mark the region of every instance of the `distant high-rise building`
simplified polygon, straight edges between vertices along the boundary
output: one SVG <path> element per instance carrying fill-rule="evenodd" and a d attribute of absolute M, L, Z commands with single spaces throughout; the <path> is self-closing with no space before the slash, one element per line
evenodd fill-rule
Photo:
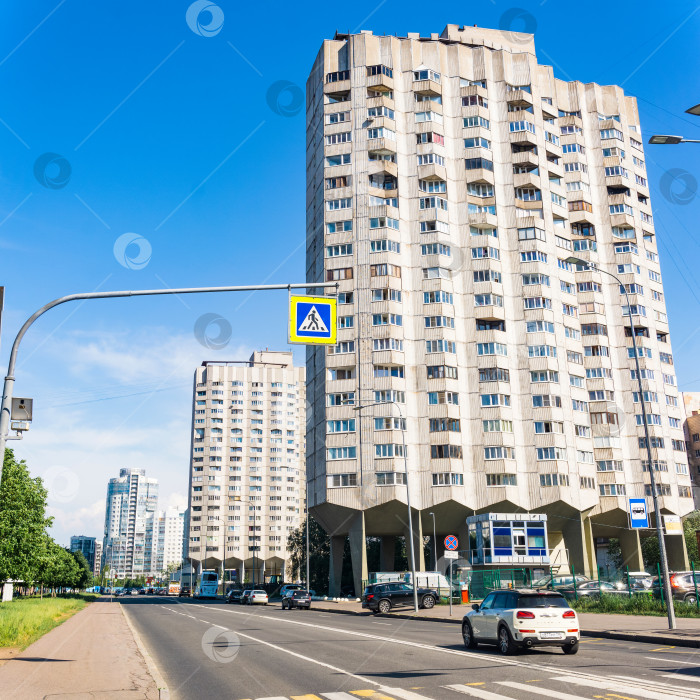
<path fill-rule="evenodd" d="M 109 565 L 116 578 L 133 578 L 150 574 L 152 565 L 153 515 L 157 509 L 158 489 L 158 479 L 146 477 L 145 469 L 125 468 L 120 470 L 120 476 L 109 480 L 107 493 L 104 538 L 104 563 Z"/>
<path fill-rule="evenodd" d="M 339 592 L 344 538 L 350 537 L 356 593 L 367 576 L 366 536 L 381 536 L 382 562 L 392 562 L 396 536 L 407 536 L 406 495 L 410 488 L 417 562 L 422 567 L 422 538 L 437 523 L 438 535 L 456 534 L 465 548 L 478 537 L 465 518 L 482 513 L 546 512 L 552 564 L 575 566 L 576 573 L 596 573 L 595 537 L 618 537 L 629 568 L 643 568 L 639 533 L 627 531 L 629 497 L 651 499 L 650 470 L 654 470 L 663 513 L 685 515 L 693 507 L 682 429 L 683 408 L 679 401 L 637 102 L 619 86 L 555 79 L 552 66 L 539 64 L 533 35 L 449 24 L 442 33 L 374 36 L 371 32 L 339 33 L 322 44 L 307 82 L 307 281 L 338 282 L 338 345 L 307 348 L 307 393 L 313 408 L 307 427 L 310 511 L 331 535 L 331 593 Z M 489 555 L 499 562 L 528 551 L 525 530 L 506 527 Z M 651 446 L 649 465 L 631 333 L 635 333 Z M 668 537 L 670 567 L 688 567 L 683 538 Z"/>
<path fill-rule="evenodd" d="M 300 523 L 305 505 L 304 436 L 305 397 L 305 369 L 294 366 L 291 352 L 260 351 L 253 354 L 247 362 L 204 362 L 195 372 L 193 406 L 193 426 L 189 500 L 189 539 L 187 556 L 195 567 L 220 568 L 223 558 L 231 579 L 257 581 L 282 575 L 288 558 L 287 537 Z"/>
<path fill-rule="evenodd" d="M 181 564 L 183 556 L 183 547 L 184 529 L 186 512 L 172 506 L 164 511 L 159 511 L 154 515 L 153 534 L 153 563 L 151 569 L 154 574 L 158 574 L 166 569 L 172 563 Z"/>
<path fill-rule="evenodd" d="M 82 535 L 77 536 L 72 536 L 70 540 L 70 551 L 73 552 L 80 551 L 84 556 L 91 571 L 94 570 L 96 547 L 96 538 Z"/>
<path fill-rule="evenodd" d="M 692 482 L 695 508 L 700 509 L 700 392 L 683 392 L 683 403 L 685 411 L 684 430 L 688 461 L 688 468 Z"/>

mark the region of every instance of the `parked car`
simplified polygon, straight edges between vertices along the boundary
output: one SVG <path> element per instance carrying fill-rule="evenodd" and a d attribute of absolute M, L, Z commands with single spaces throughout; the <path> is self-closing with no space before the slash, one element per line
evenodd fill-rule
<path fill-rule="evenodd" d="M 191 588 L 188 586 L 181 586 L 180 590 L 178 594 L 178 597 L 190 597 L 191 595 Z"/>
<path fill-rule="evenodd" d="M 245 589 L 242 594 L 241 596 L 240 603 L 243 604 L 248 604 L 248 599 L 252 593 L 252 589 Z"/>
<path fill-rule="evenodd" d="M 407 583 L 399 582 L 388 582 L 390 583 L 370 584 L 365 588 L 362 598 L 362 608 L 366 608 L 375 613 L 387 613 L 394 607 L 413 605 L 413 587 Z M 438 592 L 432 589 L 417 588 L 419 607 L 429 609 L 435 606 L 439 599 Z"/>
<path fill-rule="evenodd" d="M 556 591 L 521 589 L 517 590 L 490 592 L 481 603 L 472 605 L 472 610 L 464 616 L 462 624 L 462 635 L 465 646 L 469 649 L 474 649 L 481 643 L 497 646 L 500 652 L 505 655 L 515 654 L 519 649 L 537 646 L 560 646 L 566 655 L 578 653 L 580 635 L 578 618 L 575 611 L 571 609 L 565 597 Z"/>
<path fill-rule="evenodd" d="M 283 597 L 291 590 L 303 590 L 304 586 L 300 584 L 284 584 L 280 589 L 279 593 Z"/>
<path fill-rule="evenodd" d="M 600 595 L 630 596 L 628 587 L 618 587 L 617 585 L 603 581 L 588 581 L 580 584 L 577 582 L 575 589 L 573 585 L 556 588 L 556 592 L 560 593 L 570 600 L 580 597 L 600 597 Z M 630 581 L 630 585 L 633 595 L 640 594 L 645 594 L 647 591 L 641 583 Z"/>
<path fill-rule="evenodd" d="M 695 571 L 695 583 L 693 581 L 693 571 L 682 571 L 680 572 L 670 572 L 670 579 L 671 588 L 673 599 L 695 605 L 697 600 L 695 586 L 697 583 L 698 593 L 700 593 L 700 571 Z M 655 598 L 660 598 L 659 584 L 658 577 L 654 577 L 652 588 L 652 592 Z"/>
<path fill-rule="evenodd" d="M 230 604 L 236 603 L 240 604 L 242 602 L 241 599 L 243 595 L 243 591 L 239 589 L 235 589 L 237 590 L 232 590 L 228 593 L 227 598 L 227 603 L 232 603 Z"/>
<path fill-rule="evenodd" d="M 548 575 L 536 580 L 532 584 L 532 588 L 545 588 L 549 590 L 557 590 L 561 587 L 573 586 L 574 576 L 570 574 L 566 574 L 564 575 L 555 575 L 557 576 Z M 576 575 L 575 577 L 577 586 L 584 583 L 591 581 L 591 579 L 583 575 Z"/>
<path fill-rule="evenodd" d="M 289 590 L 282 599 L 282 609 L 304 608 L 308 610 L 311 606 L 311 595 L 309 591 L 303 590 Z"/>
<path fill-rule="evenodd" d="M 648 589 L 652 587 L 654 577 L 646 572 L 629 572 L 629 578 L 630 584 L 639 584 Z M 614 584 L 619 588 L 627 588 L 627 575 L 623 573 L 622 579 Z"/>
<path fill-rule="evenodd" d="M 256 604 L 260 604 L 267 605 L 269 601 L 268 600 L 268 594 L 263 590 L 251 590 L 245 602 L 250 605 Z"/>

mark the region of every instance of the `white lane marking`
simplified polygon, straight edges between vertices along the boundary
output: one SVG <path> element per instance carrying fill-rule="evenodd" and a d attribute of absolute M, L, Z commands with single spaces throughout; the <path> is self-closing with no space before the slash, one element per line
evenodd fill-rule
<path fill-rule="evenodd" d="M 644 688 L 623 684 L 613 679 L 608 681 L 604 680 L 586 679 L 571 675 L 550 679 L 571 684 L 581 685 L 585 687 L 594 688 L 628 694 L 632 694 L 653 700 L 693 700 L 688 696 L 682 696 L 675 693 L 658 692 Z M 668 686 L 667 690 L 685 690 L 682 688 Z"/>
<path fill-rule="evenodd" d="M 700 682 L 700 676 L 691 676 L 675 673 L 677 674 L 665 674 L 660 677 L 666 678 L 670 678 L 674 679 L 678 681 L 685 681 Z"/>
<path fill-rule="evenodd" d="M 559 700 L 589 700 L 582 696 L 565 693 L 538 686 L 509 681 L 503 681 L 496 684 L 524 691 L 542 695 Z"/>
<path fill-rule="evenodd" d="M 403 700 L 431 700 L 425 696 L 416 693 L 412 691 L 401 688 L 383 686 L 381 689 L 383 693 L 386 693 L 397 696 Z"/>
<path fill-rule="evenodd" d="M 329 693 L 319 693 L 328 700 L 357 700 L 356 697 L 344 692 L 333 692 Z"/>
<path fill-rule="evenodd" d="M 255 700 L 288 700 L 288 698 L 284 696 L 269 696 L 271 697 L 262 698 L 258 698 Z"/>
<path fill-rule="evenodd" d="M 700 697 L 696 688 L 680 686 L 682 687 L 672 685 L 667 682 L 657 680 L 653 678 L 645 678 L 644 682 L 647 687 L 651 689 L 665 690 L 670 689 L 677 690 L 681 690 L 692 693 L 696 697 Z M 676 680 L 681 680 L 689 677 L 687 676 L 678 675 L 678 671 L 674 673 L 659 677 L 665 677 L 672 678 Z M 639 682 L 639 679 L 635 677 L 621 676 L 613 676 L 612 679 L 620 679 L 626 681 L 632 681 Z M 700 682 L 700 678 L 696 677 L 690 677 L 691 679 Z"/>
<path fill-rule="evenodd" d="M 485 700 L 504 700 L 505 696 L 475 687 L 462 685 L 462 684 L 445 685 L 442 687 Z"/>
<path fill-rule="evenodd" d="M 666 662 L 670 662 L 674 663 L 687 665 L 698 666 L 698 663 L 688 662 L 671 658 L 664 659 L 660 658 L 652 657 L 645 657 L 646 659 Z"/>
<path fill-rule="evenodd" d="M 236 635 L 250 640 L 260 644 L 303 660 L 326 668 L 337 673 L 341 673 L 356 679 L 361 682 L 370 684 L 376 686 L 381 689 L 382 685 L 378 682 L 353 673 L 348 671 L 296 652 L 257 638 L 239 631 L 235 631 Z M 200 619 L 200 621 L 206 624 L 210 625 L 213 623 Z M 228 631 L 228 628 L 217 625 L 223 629 Z"/>
<path fill-rule="evenodd" d="M 390 623 L 386 623 L 373 621 L 372 620 L 371 624 L 375 624 L 380 625 L 390 626 Z"/>

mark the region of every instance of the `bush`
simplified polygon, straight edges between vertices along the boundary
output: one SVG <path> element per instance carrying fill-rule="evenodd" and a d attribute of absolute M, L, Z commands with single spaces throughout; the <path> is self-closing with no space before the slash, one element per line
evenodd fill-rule
<path fill-rule="evenodd" d="M 579 612 L 637 615 L 664 616 L 667 614 L 665 605 L 660 600 L 644 595 L 636 595 L 631 598 L 620 595 L 603 595 L 599 598 L 583 597 L 576 601 L 571 601 L 571 607 Z M 700 611 L 697 606 L 674 600 L 674 607 L 677 617 L 700 618 Z"/>

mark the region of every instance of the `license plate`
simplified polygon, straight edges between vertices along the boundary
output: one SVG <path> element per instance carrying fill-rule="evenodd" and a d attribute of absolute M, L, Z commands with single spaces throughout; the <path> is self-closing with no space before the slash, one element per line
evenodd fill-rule
<path fill-rule="evenodd" d="M 539 634 L 542 639 L 559 639 L 563 637 L 563 634 L 558 632 L 543 632 Z"/>

